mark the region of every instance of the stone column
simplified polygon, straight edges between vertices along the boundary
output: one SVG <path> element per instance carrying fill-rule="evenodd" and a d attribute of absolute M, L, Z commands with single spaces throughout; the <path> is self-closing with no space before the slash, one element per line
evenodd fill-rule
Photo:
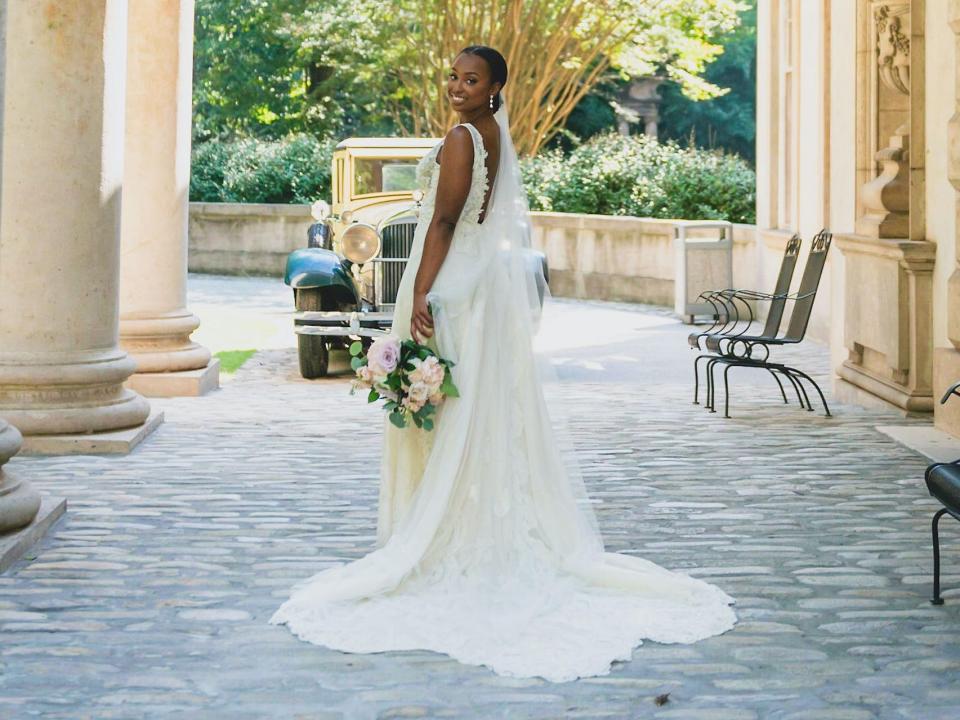
<path fill-rule="evenodd" d="M 3 54 L 2 173 L 0 177 L 0 414 L 26 436 L 96 432 L 143 425 L 149 414 L 148 402 L 122 385 L 136 366 L 118 345 L 118 297 L 121 187 L 122 183 L 127 3 L 123 0 L 19 0 L 4 3 L 6 26 Z"/>
<path fill-rule="evenodd" d="M 956 205 L 956 231 L 954 239 L 954 253 L 956 265 L 948 281 L 945 301 L 947 313 L 947 334 L 951 347 L 937 347 L 934 352 L 934 392 L 938 395 L 955 382 L 960 381 L 960 197 Z M 948 176 L 953 187 L 960 193 L 960 67 L 955 67 L 955 84 L 957 96 L 957 104 L 954 114 L 948 122 Z M 935 406 L 935 422 L 938 427 L 960 438 L 960 399 L 954 397 L 948 404 Z M 948 13 L 950 28 L 954 36 L 955 51 L 960 58 L 960 0 L 949 0 Z"/>
<path fill-rule="evenodd" d="M 218 386 L 219 365 L 207 349 L 189 340 L 200 321 L 186 309 L 186 300 L 192 92 L 193 0 L 138 0 L 129 4 L 125 158 L 120 296 L 120 342 L 136 362 L 137 372 L 126 385 L 150 396 L 196 395 Z"/>

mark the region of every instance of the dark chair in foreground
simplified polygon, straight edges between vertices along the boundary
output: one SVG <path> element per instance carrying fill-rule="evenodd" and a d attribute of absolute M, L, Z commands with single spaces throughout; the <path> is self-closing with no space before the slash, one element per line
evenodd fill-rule
<path fill-rule="evenodd" d="M 809 382 L 817 391 L 827 416 L 830 412 L 824 395 L 818 384 L 808 375 L 797 368 L 770 360 L 771 347 L 798 344 L 804 339 L 832 239 L 832 234 L 823 230 L 813 238 L 798 293 L 779 296 L 758 296 L 758 299 L 784 299 L 794 302 L 787 331 L 781 337 L 775 332 L 765 332 L 755 336 L 745 335 L 730 338 L 713 335 L 706 338 L 706 345 L 711 354 L 700 356 L 706 359 L 707 405 L 711 412 L 715 412 L 715 386 L 714 371 L 720 365 L 724 365 L 725 417 L 729 417 L 729 371 L 735 367 L 755 368 L 770 372 L 777 380 L 785 403 L 787 398 L 778 376 L 783 376 L 792 384 L 801 406 L 808 410 L 813 409 L 803 381 Z"/>
<path fill-rule="evenodd" d="M 933 592 L 930 603 L 941 606 L 944 602 L 940 594 L 940 553 L 938 523 L 944 514 L 948 514 L 960 521 L 960 458 L 950 463 L 932 463 L 925 472 L 925 480 L 929 493 L 945 507 L 934 514 L 932 523 L 933 565 Z M 960 395 L 960 382 L 947 390 L 940 402 L 944 404 L 954 395 Z"/>
<path fill-rule="evenodd" d="M 705 331 L 691 333 L 688 337 L 688 344 L 694 349 L 701 350 L 701 339 L 706 343 L 729 343 L 735 339 L 744 337 L 751 327 L 754 317 L 750 301 L 770 301 L 767 317 L 761 336 L 776 336 L 779 332 L 781 322 L 789 295 L 789 290 L 797 262 L 801 245 L 800 235 L 794 234 L 786 245 L 773 294 L 767 294 L 754 291 L 730 289 L 703 293 L 700 297 L 712 305 L 716 310 L 714 324 Z M 699 404 L 699 364 L 701 359 L 710 359 L 713 355 L 701 355 L 694 359 L 694 404 Z M 778 384 L 780 384 L 775 372 L 771 371 Z M 786 396 L 781 385 L 781 390 L 786 403 Z M 745 308 L 745 312 L 740 312 L 741 305 Z"/>

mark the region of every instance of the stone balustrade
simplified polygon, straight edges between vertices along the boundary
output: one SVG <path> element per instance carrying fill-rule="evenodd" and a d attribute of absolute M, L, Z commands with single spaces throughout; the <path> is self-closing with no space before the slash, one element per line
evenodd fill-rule
<path fill-rule="evenodd" d="M 551 291 L 555 296 L 672 305 L 674 288 L 673 221 L 642 218 L 535 212 L 533 218 L 533 245 L 547 254 L 551 272 Z M 312 222 L 308 205 L 210 203 L 190 203 L 189 268 L 191 272 L 282 276 L 287 254 L 305 246 L 307 229 Z M 737 225 L 735 229 L 735 284 L 753 287 L 756 273 L 754 260 L 755 230 L 753 226 Z"/>

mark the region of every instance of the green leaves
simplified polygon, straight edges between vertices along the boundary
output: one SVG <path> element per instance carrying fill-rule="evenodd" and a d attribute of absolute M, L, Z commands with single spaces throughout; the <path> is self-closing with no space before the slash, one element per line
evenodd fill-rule
<path fill-rule="evenodd" d="M 452 374 L 448 366 L 445 370 L 444 380 L 440 388 L 440 390 L 443 394 L 450 397 L 459 397 L 459 391 L 453 382 Z"/>
<path fill-rule="evenodd" d="M 355 357 L 361 355 L 363 351 L 363 344 L 359 341 L 355 341 L 350 345 L 349 350 L 350 355 Z"/>
<path fill-rule="evenodd" d="M 192 151 L 190 197 L 191 201 L 222 202 L 311 203 L 319 198 L 330 198 L 330 168 L 335 139 L 322 141 L 310 135 L 300 134 L 277 140 L 247 138 L 230 141 L 195 142 Z"/>
<path fill-rule="evenodd" d="M 365 359 L 358 357 L 353 357 L 351 360 L 351 367 L 355 372 L 361 367 L 365 365 L 366 363 Z"/>
<path fill-rule="evenodd" d="M 406 427 L 406 421 L 403 413 L 398 410 L 393 410 L 389 415 L 389 419 L 392 424 L 398 428 L 402 428 Z"/>
<path fill-rule="evenodd" d="M 680 219 L 723 219 L 733 222 L 753 223 L 755 216 L 755 175 L 747 163 L 737 156 L 692 148 L 683 148 L 672 142 L 661 143 L 645 135 L 627 137 L 612 133 L 594 137 L 566 156 L 557 151 L 545 153 L 522 164 L 525 184 L 530 195 L 532 209 L 560 212 Z"/>

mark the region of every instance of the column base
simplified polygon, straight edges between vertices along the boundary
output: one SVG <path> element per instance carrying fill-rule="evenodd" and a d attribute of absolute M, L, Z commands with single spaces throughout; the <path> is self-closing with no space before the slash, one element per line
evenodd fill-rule
<path fill-rule="evenodd" d="M 0 573 L 4 572 L 27 553 L 52 527 L 59 518 L 65 514 L 67 503 L 66 499 L 57 497 L 42 496 L 39 510 L 30 524 L 16 531 L 0 534 Z"/>
<path fill-rule="evenodd" d="M 934 405 L 933 397 L 928 394 L 922 394 L 874 375 L 864 368 L 855 365 L 846 360 L 838 369 L 838 373 L 841 378 L 851 384 L 903 410 L 913 413 L 933 413 Z"/>
<path fill-rule="evenodd" d="M 82 434 L 58 434 L 25 436 L 20 454 L 25 455 L 120 454 L 128 454 L 163 422 L 164 414 L 160 410 L 152 409 L 145 422 L 137 427 L 112 431 Z"/>
<path fill-rule="evenodd" d="M 0 353 L 0 416 L 29 436 L 105 432 L 142 425 L 148 417 L 150 410 L 148 402 L 141 396 L 123 387 L 123 383 L 136 368 L 135 363 L 118 347 L 63 353 Z"/>
<path fill-rule="evenodd" d="M 120 316 L 120 345 L 136 363 L 136 372 L 141 373 L 169 373 L 206 368 L 212 356 L 208 349 L 190 340 L 190 335 L 199 325 L 199 318 L 182 309 L 163 314 L 144 316 L 133 314 Z"/>
<path fill-rule="evenodd" d="M 174 372 L 140 373 L 133 374 L 125 383 L 125 387 L 147 397 L 192 397 L 201 396 L 219 388 L 220 360 L 215 358 L 210 360 L 206 366 L 199 369 Z"/>

